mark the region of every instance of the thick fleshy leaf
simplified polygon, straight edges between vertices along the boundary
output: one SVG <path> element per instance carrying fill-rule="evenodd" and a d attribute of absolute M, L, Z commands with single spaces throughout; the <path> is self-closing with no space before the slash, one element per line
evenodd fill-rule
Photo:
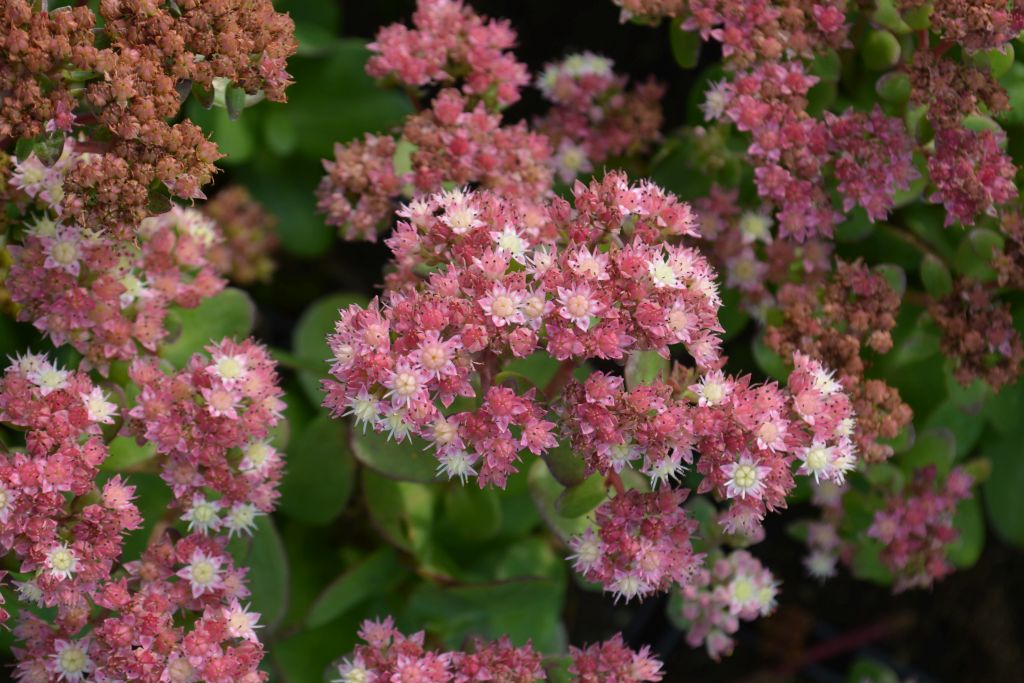
<path fill-rule="evenodd" d="M 529 485 L 531 494 L 538 511 L 549 527 L 557 536 L 566 543 L 571 536 L 581 533 L 593 523 L 592 515 L 585 515 L 572 518 L 561 516 L 556 507 L 556 502 L 558 498 L 565 489 L 551 474 L 546 463 L 538 460 L 531 467 L 529 473 Z"/>
<path fill-rule="evenodd" d="M 154 457 L 156 453 L 154 444 L 148 443 L 140 446 L 133 438 L 118 436 L 109 443 L 109 455 L 100 466 L 102 470 L 113 472 L 120 471 L 146 461 Z"/>
<path fill-rule="evenodd" d="M 332 621 L 357 604 L 377 594 L 387 592 L 395 588 L 410 572 L 400 562 L 397 554 L 393 549 L 385 547 L 377 550 L 364 560 L 341 575 L 322 592 L 313 605 L 306 620 L 306 627 L 317 628 Z"/>
<path fill-rule="evenodd" d="M 251 594 L 250 598 L 252 610 L 261 614 L 260 623 L 271 632 L 283 617 L 287 609 L 288 593 L 288 562 L 282 541 L 273 522 L 269 516 L 263 515 L 256 518 L 256 526 L 246 552 L 235 559 L 243 566 L 248 567 L 247 581 Z"/>
<path fill-rule="evenodd" d="M 564 636 L 560 616 L 565 588 L 565 583 L 542 579 L 526 579 L 503 582 L 446 587 L 424 582 L 411 594 L 403 618 L 410 623 L 418 624 L 439 635 L 447 647 L 459 647 L 469 635 L 479 635 L 490 640 L 506 634 L 516 646 L 531 641 L 535 648 L 543 652 L 559 651 L 564 645 Z"/>
<path fill-rule="evenodd" d="M 310 304 L 303 313 L 293 331 L 293 352 L 300 365 L 297 375 L 307 396 L 314 405 L 320 405 L 323 400 L 323 393 L 320 386 L 320 381 L 328 376 L 329 360 L 332 356 L 326 337 L 333 332 L 335 324 L 339 317 L 339 310 L 353 304 L 364 306 L 368 303 L 367 299 L 359 294 L 349 293 L 335 293 L 322 298 Z"/>
<path fill-rule="evenodd" d="M 984 547 L 985 537 L 985 523 L 981 504 L 977 498 L 971 498 L 959 503 L 954 519 L 954 525 L 959 535 L 955 541 L 947 548 L 947 555 L 953 564 L 961 568 L 969 568 L 976 563 Z"/>
<path fill-rule="evenodd" d="M 173 308 L 169 317 L 173 319 L 172 340 L 162 347 L 160 355 L 179 368 L 183 367 L 191 356 L 213 342 L 218 342 L 227 337 L 241 341 L 250 334 L 255 322 L 255 306 L 247 294 L 240 289 L 228 288 L 216 295 L 204 300 L 196 308 L 188 309 Z"/>
<path fill-rule="evenodd" d="M 353 426 L 351 433 L 352 451 L 358 461 L 367 467 L 384 476 L 396 480 L 426 483 L 438 481 L 437 470 L 438 462 L 431 452 L 423 450 L 424 446 L 423 441 L 406 439 L 401 444 L 389 438 L 384 434 Z"/>
<path fill-rule="evenodd" d="M 1024 469 L 1024 457 L 1022 457 L 1022 441 L 1019 433 L 997 441 L 983 448 L 982 452 L 991 461 L 992 471 L 991 475 L 983 484 L 984 499 L 990 522 L 1000 536 L 1005 540 L 1020 546 L 1024 546 Z"/>
<path fill-rule="evenodd" d="M 328 523 L 337 517 L 345 507 L 353 491 L 355 478 L 355 463 L 351 454 L 348 432 L 349 428 L 346 423 L 322 413 L 294 436 L 288 448 L 287 467 L 281 486 L 280 509 L 289 516 L 307 523 L 319 525 Z"/>
<path fill-rule="evenodd" d="M 595 473 L 583 481 L 564 490 L 556 499 L 555 508 L 560 515 L 567 518 L 576 518 L 589 513 L 606 500 L 607 494 L 604 479 L 600 473 Z"/>
<path fill-rule="evenodd" d="M 500 503 L 500 494 L 493 488 L 482 489 L 472 484 L 462 485 L 454 481 L 443 497 L 444 520 L 456 535 L 466 539 L 483 540 L 494 537 L 501 530 L 502 520 L 502 511 Z"/>

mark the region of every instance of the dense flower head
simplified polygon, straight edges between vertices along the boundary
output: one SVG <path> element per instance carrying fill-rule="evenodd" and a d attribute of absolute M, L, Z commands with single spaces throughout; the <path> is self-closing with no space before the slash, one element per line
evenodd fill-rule
<path fill-rule="evenodd" d="M 782 320 L 766 328 L 765 341 L 768 346 L 784 357 L 798 351 L 818 359 L 837 372 L 837 379 L 849 394 L 858 420 L 853 439 L 868 462 L 883 460 L 892 455 L 892 448 L 878 440 L 895 438 L 912 419 L 912 411 L 900 398 L 898 391 L 881 380 L 864 376 L 868 366 L 863 352 L 887 353 L 892 347 L 891 331 L 895 326 L 901 298 L 880 273 L 874 273 L 861 261 L 850 263 L 839 260 L 827 281 L 818 283 L 787 284 L 778 289 L 777 302 L 782 314 Z"/>
<path fill-rule="evenodd" d="M 691 541 L 697 528 L 697 522 L 680 506 L 688 492 L 684 489 L 663 488 L 650 493 L 628 490 L 604 502 L 595 512 L 595 527 L 571 539 L 572 559 L 576 570 L 588 581 L 599 583 L 616 596 L 627 601 L 667 590 L 674 585 L 686 585 L 700 569 L 703 556 L 694 552 Z"/>
<path fill-rule="evenodd" d="M 848 46 L 848 26 L 845 15 L 846 3 L 842 0 L 759 0 L 739 3 L 728 0 L 688 0 L 689 14 L 681 25 L 687 30 L 697 30 L 705 40 L 712 38 L 722 44 L 724 63 L 731 68 L 746 68 L 758 62 L 775 62 L 798 58 L 810 58 L 829 48 L 839 49 Z"/>
<path fill-rule="evenodd" d="M 960 45 L 970 52 L 1001 47 L 1018 36 L 1024 28 L 1024 10 L 1018 5 L 998 0 L 936 0 L 932 5 L 930 17 L 931 28 L 939 34 L 943 40 Z M 923 4 L 921 0 L 900 0 L 896 6 L 910 9 L 919 7 Z"/>
<path fill-rule="evenodd" d="M 460 81 L 462 90 L 466 94 L 504 106 L 519 100 L 520 89 L 530 81 L 525 65 L 517 61 L 509 50 L 515 45 L 516 36 L 507 21 L 483 18 L 460 0 L 418 0 L 417 8 L 412 17 L 413 28 L 397 23 L 382 28 L 368 48 L 374 53 L 367 62 L 367 73 L 376 78 L 390 77 L 407 86 L 421 87 L 435 84 L 446 85 Z"/>
<path fill-rule="evenodd" d="M 334 160 L 323 162 L 327 172 L 317 190 L 319 209 L 325 214 L 328 224 L 340 227 L 346 239 L 374 239 L 397 207 L 397 200 L 408 185 L 419 195 L 439 192 L 445 182 L 461 185 L 471 184 L 535 202 L 550 196 L 553 174 L 549 166 L 552 153 L 547 137 L 532 132 L 523 124 L 503 125 L 500 115 L 491 112 L 481 103 L 474 104 L 457 90 L 445 89 L 433 101 L 431 107 L 407 119 L 401 133 L 401 143 L 412 148 L 409 159 L 410 169 L 403 173 L 396 172 L 395 159 L 398 147 L 394 138 L 368 135 L 363 140 L 335 146 Z"/>
<path fill-rule="evenodd" d="M 1010 287 L 1014 289 L 1024 289 L 1024 219 L 1018 207 L 1001 212 L 1000 219 L 1000 231 L 1005 238 L 1003 249 L 992 253 L 992 264 L 997 273 L 997 281 L 1000 287 Z"/>
<path fill-rule="evenodd" d="M 989 71 L 967 63 L 961 63 L 939 55 L 932 50 L 920 49 L 915 51 L 909 64 L 905 67 L 911 86 L 910 101 L 915 104 L 927 105 L 927 118 L 936 129 L 959 129 L 965 116 L 982 111 L 996 115 L 1010 109 L 1006 91 L 993 77 Z"/>
<path fill-rule="evenodd" d="M 720 553 L 698 572 L 690 583 L 681 587 L 681 604 L 679 616 L 687 625 L 686 640 L 691 647 L 699 647 L 703 644 L 710 656 L 717 661 L 724 655 L 731 654 L 735 643 L 733 636 L 738 631 L 741 621 L 749 621 L 771 614 L 775 609 L 778 584 L 771 572 L 756 558 L 745 550 L 736 550 L 724 555 Z"/>
<path fill-rule="evenodd" d="M 838 190 L 843 197 L 843 212 L 850 212 L 856 205 L 864 208 L 870 220 L 884 220 L 893 206 L 895 193 L 907 190 L 918 174 L 912 163 L 913 143 L 901 118 L 886 116 L 877 104 L 868 115 L 850 110 L 839 116 L 826 112 L 823 119 L 828 127 L 830 149 L 835 158 L 833 172 L 838 184 Z"/>
<path fill-rule="evenodd" d="M 191 308 L 221 290 L 225 284 L 208 260 L 210 248 L 221 240 L 217 226 L 196 210 L 175 208 L 166 213 L 144 220 L 137 230 L 138 240 L 135 244 L 112 239 L 109 235 L 41 218 L 28 231 L 22 245 L 9 248 L 13 259 L 8 284 L 13 301 L 20 306 L 19 319 L 31 322 L 57 345 L 69 344 L 84 355 L 88 364 L 105 372 L 113 360 L 130 360 L 143 353 L 154 353 L 168 334 L 164 324 L 169 305 Z"/>
<path fill-rule="evenodd" d="M 957 282 L 949 295 L 931 303 L 929 312 L 942 331 L 941 347 L 944 354 L 954 360 L 954 375 L 961 384 L 968 385 L 977 378 L 981 378 L 996 390 L 1015 381 L 1020 375 L 1024 354 L 1024 349 L 1008 304 L 993 298 L 993 292 L 981 284 L 964 280 Z"/>
<path fill-rule="evenodd" d="M 25 430 L 25 451 L 0 452 L 0 552 L 13 552 L 20 562 L 19 572 L 29 573 L 40 604 L 70 609 L 81 604 L 82 597 L 108 576 L 115 561 L 119 560 L 123 535 L 139 526 L 142 518 L 133 502 L 134 488 L 117 476 L 99 488 L 96 480 L 100 465 L 109 454 L 100 430 L 116 416 L 119 408 L 101 388 L 94 385 L 85 373 L 62 369 L 43 355 L 29 353 L 12 359 L 0 381 L 0 421 Z M 71 514 L 65 508 L 66 496 L 80 501 Z"/>
<path fill-rule="evenodd" d="M 269 281 L 275 269 L 273 254 L 279 244 L 277 233 L 277 219 L 272 215 L 254 198 L 244 186 L 234 185 L 220 191 L 209 201 L 202 205 L 201 210 L 216 224 L 224 240 L 212 245 L 207 257 L 217 271 L 237 283 L 245 285 Z"/>
<path fill-rule="evenodd" d="M 646 645 L 636 652 L 627 646 L 619 633 L 608 640 L 580 648 L 570 647 L 572 662 L 568 671 L 578 683 L 603 683 L 613 681 L 620 683 L 656 683 L 663 678 L 662 665 L 651 653 Z"/>
<path fill-rule="evenodd" d="M 954 468 L 943 481 L 938 478 L 935 467 L 931 465 L 917 471 L 900 495 L 890 497 L 885 508 L 876 512 L 867 535 L 882 543 L 881 561 L 894 575 L 894 590 L 898 592 L 909 588 L 928 587 L 952 572 L 953 568 L 946 556 L 948 547 L 957 538 L 958 533 L 953 525 L 953 518 L 958 503 L 971 497 L 972 478 L 963 468 Z"/>
<path fill-rule="evenodd" d="M 264 652 L 254 633 L 259 617 L 239 602 L 249 593 L 244 585 L 244 569 L 235 568 L 221 541 L 191 534 L 175 542 L 165 537 L 155 540 L 138 561 L 130 562 L 106 578 L 86 596 L 82 606 L 101 608 L 91 612 L 68 612 L 52 626 L 25 612 L 14 632 L 22 644 L 14 649 L 18 664 L 13 675 L 20 681 L 55 680 L 126 680 L 168 683 L 203 680 L 219 683 L 237 682 L 256 683 L 266 680 L 266 674 L 257 669 Z"/>
<path fill-rule="evenodd" d="M 421 681 L 433 683 L 460 683 L 485 682 L 532 683 L 549 680 L 542 665 L 541 656 L 529 643 L 515 647 L 506 636 L 492 642 L 475 637 L 467 650 L 439 651 L 426 648 L 424 631 L 406 635 L 395 628 L 393 619 L 388 617 L 382 620 L 363 622 L 359 635 L 362 641 L 338 666 L 339 677 L 332 679 L 337 683 L 383 683 L 387 681 Z M 649 654 L 647 647 L 635 652 L 624 644 L 620 634 L 606 641 L 583 649 L 571 648 L 570 680 L 579 683 L 603 683 L 614 680 L 618 683 L 655 683 L 661 680 L 660 663 Z"/>
<path fill-rule="evenodd" d="M 686 0 L 612 0 L 622 8 L 622 20 L 626 21 L 632 17 L 649 17 L 654 18 L 678 16 L 685 11 L 687 4 Z"/>
<path fill-rule="evenodd" d="M 552 161 L 561 178 L 570 183 L 577 175 L 599 167 L 613 156 L 643 152 L 660 137 L 662 118 L 660 101 L 665 89 L 653 80 L 627 90 L 627 78 L 614 73 L 611 60 L 588 52 L 571 55 L 560 62 L 548 64 L 537 80 L 538 87 L 553 106 L 536 124 L 537 130 L 547 135 L 556 151 Z"/>
<path fill-rule="evenodd" d="M 270 430 L 279 422 L 284 406 L 273 362 L 264 347 L 249 339 L 240 343 L 227 339 L 206 347 L 206 353 L 196 353 L 181 371 L 167 375 L 156 359 L 138 359 L 132 365 L 128 374 L 140 389 L 136 406 L 129 411 L 131 432 L 155 445 L 157 452 L 164 456 L 161 475 L 171 488 L 178 505 L 188 514 L 191 527 L 201 531 L 220 528 L 230 534 L 250 532 L 254 515 L 271 511 L 275 503 L 283 461 L 267 440 Z M 205 502 L 210 490 L 219 494 L 215 508 L 195 511 L 198 503 Z"/>
<path fill-rule="evenodd" d="M 996 207 L 1017 197 L 1018 192 L 1015 182 L 1016 168 L 1010 158 L 1000 147 L 1000 137 L 991 131 L 975 132 L 961 128 L 938 130 L 935 139 L 935 150 L 928 162 L 930 178 L 937 189 L 929 200 L 945 205 L 947 226 L 958 222 L 971 226 L 980 214 L 996 215 Z"/>
<path fill-rule="evenodd" d="M 718 362 L 718 298 L 712 270 L 697 250 L 661 240 L 697 234 L 691 209 L 650 183 L 631 185 L 616 172 L 588 186 L 576 184 L 574 212 L 560 199 L 538 209 L 487 192 L 447 191 L 416 200 L 398 213 L 403 217 L 389 241 L 399 270 L 389 278 L 389 290 L 366 309 L 354 306 L 344 311 L 330 342 L 334 357 L 326 404 L 337 415 L 351 412 L 358 421 L 400 439 L 414 433 L 432 442 L 447 473 L 451 457 L 468 474 L 482 456 L 480 484 L 502 483 L 522 447 L 539 455 L 556 443 L 544 408 L 533 390 L 518 394 L 508 387 L 488 386 L 505 361 L 543 349 L 555 359 L 575 364 L 590 357 L 622 359 L 633 349 L 653 349 L 666 353 L 670 344 L 683 343 L 703 368 Z M 482 379 L 481 402 L 476 411 L 452 413 L 449 409 L 456 397 L 478 397 L 472 379 Z M 424 267 L 432 272 L 425 280 L 415 273 Z M 523 430 L 518 439 L 509 424 Z"/>
<path fill-rule="evenodd" d="M 172 8 L 148 2 L 101 2 L 96 11 L 82 5 L 50 11 L 37 9 L 25 0 L 11 0 L 1 10 L 4 45 L 0 62 L 0 87 L 6 94 L 0 124 L 0 137 L 31 138 L 47 133 L 59 141 L 82 134 L 89 138 L 83 143 L 98 153 L 85 158 L 67 173 L 63 196 L 54 200 L 66 215 L 87 226 L 105 226 L 116 239 L 129 238 L 138 222 L 147 215 L 151 196 L 168 193 L 186 199 L 202 196 L 201 187 L 210 181 L 219 152 L 191 121 L 170 122 L 182 106 L 178 86 L 189 81 L 212 90 L 215 78 L 235 83 L 249 93 L 263 92 L 269 99 L 284 100 L 284 89 L 290 82 L 283 63 L 296 49 L 291 19 L 274 11 L 270 1 L 177 2 Z"/>

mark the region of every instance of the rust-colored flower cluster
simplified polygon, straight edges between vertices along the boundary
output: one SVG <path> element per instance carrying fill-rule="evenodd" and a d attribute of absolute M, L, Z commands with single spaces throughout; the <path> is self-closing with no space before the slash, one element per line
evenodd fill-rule
<path fill-rule="evenodd" d="M 857 417 L 856 443 L 866 461 L 882 461 L 893 455 L 892 447 L 877 442 L 879 438 L 893 439 L 912 418 L 912 410 L 901 399 L 897 390 L 881 380 L 865 378 L 867 363 L 862 353 L 865 349 L 884 354 L 892 348 L 891 333 L 900 304 L 900 297 L 881 275 L 872 272 L 860 261 L 849 263 L 838 260 L 831 280 L 821 284 L 787 284 L 780 288 L 777 299 L 783 315 L 781 324 L 768 326 L 765 335 L 766 344 L 785 358 L 798 351 L 811 355 L 835 370 L 840 381 L 851 395 Z"/>
<path fill-rule="evenodd" d="M 272 255 L 279 245 L 276 217 L 267 212 L 263 206 L 253 198 L 245 187 L 238 185 L 222 189 L 208 202 L 202 206 L 202 211 L 217 224 L 224 240 L 212 246 L 207 257 L 214 267 L 234 282 L 244 285 L 269 281 L 276 266 Z"/>
<path fill-rule="evenodd" d="M 167 5 L 149 0 L 103 0 L 95 14 L 87 5 L 41 12 L 26 0 L 5 0 L 0 5 L 0 88 L 4 102 L 0 118 L 0 139 L 5 147 L 20 138 L 44 141 L 59 153 L 65 134 L 80 140 L 79 151 L 97 152 L 68 172 L 61 204 L 65 217 L 85 226 L 106 229 L 122 239 L 130 235 L 140 220 L 170 195 L 185 199 L 203 197 L 201 187 L 211 180 L 220 153 L 196 125 L 188 121 L 168 123 L 179 111 L 183 97 L 193 85 L 212 101 L 215 84 L 282 101 L 289 78 L 284 69 L 285 60 L 296 49 L 291 19 L 275 12 L 270 0 L 185 0 Z"/>
<path fill-rule="evenodd" d="M 969 384 L 976 378 L 981 378 L 997 391 L 1003 386 L 1014 382 L 1020 374 L 1024 351 L 1020 337 L 1013 325 L 1013 318 L 1008 305 L 993 299 L 991 291 L 979 283 L 960 281 L 955 286 L 953 292 L 930 305 L 930 313 L 942 331 L 941 348 L 943 353 L 956 361 L 955 376 L 962 384 Z"/>

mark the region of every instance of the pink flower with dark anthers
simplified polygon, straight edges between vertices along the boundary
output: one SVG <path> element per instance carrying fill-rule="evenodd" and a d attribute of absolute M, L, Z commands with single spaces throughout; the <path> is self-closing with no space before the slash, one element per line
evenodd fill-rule
<path fill-rule="evenodd" d="M 954 468 L 942 482 L 938 479 L 935 466 L 929 466 L 915 471 L 913 478 L 898 495 L 888 497 L 885 509 L 877 511 L 867 535 L 884 544 L 880 557 L 881 561 L 894 575 L 893 591 L 898 592 L 912 588 L 923 587 L 927 588 L 954 570 L 947 557 L 948 546 L 955 541 L 958 534 L 952 522 L 959 502 L 970 498 L 972 479 L 962 468 Z"/>
<path fill-rule="evenodd" d="M 253 642 L 258 642 L 258 638 L 254 630 L 263 627 L 258 624 L 260 613 L 249 612 L 249 605 L 243 606 L 236 600 L 232 600 L 227 607 L 223 608 L 223 617 L 226 623 L 227 633 L 234 638 L 239 638 Z"/>
<path fill-rule="evenodd" d="M 960 128 L 950 128 L 937 131 L 935 137 L 935 150 L 928 160 L 929 176 L 937 191 L 930 196 L 929 201 L 943 204 L 947 213 L 946 226 L 959 222 L 965 225 L 973 225 L 979 214 L 996 215 L 996 206 L 1012 200 L 1018 193 L 1014 180 L 1016 169 L 1011 160 L 1000 147 L 1000 138 L 991 131 L 976 132 Z"/>
<path fill-rule="evenodd" d="M 567 288 L 559 287 L 557 291 L 559 307 L 558 314 L 582 330 L 587 331 L 590 327 L 592 318 L 597 316 L 603 309 L 603 303 L 597 299 L 589 286 L 585 285 L 579 285 L 573 288 Z"/>
<path fill-rule="evenodd" d="M 660 242 L 696 233 L 695 218 L 687 206 L 650 184 L 629 185 L 621 174 L 609 173 L 602 181 L 574 188 L 578 212 L 569 215 L 557 201 L 545 206 L 515 238 L 524 240 L 525 271 L 508 256 L 520 248 L 495 250 L 496 227 L 514 224 L 523 205 L 492 191 L 436 193 L 411 204 L 390 243 L 400 267 L 382 301 L 376 300 L 365 310 L 353 306 L 343 312 L 330 342 L 334 358 L 327 402 L 335 414 L 349 412 L 360 422 L 402 438 L 415 434 L 435 443 L 443 470 L 461 477 L 479 464 L 481 482 L 504 481 L 523 447 L 540 452 L 554 444 L 553 436 L 532 427 L 526 437 L 505 438 L 504 394 L 491 392 L 485 400 L 494 404 L 456 415 L 461 455 L 446 454 L 434 431 L 437 412 L 459 396 L 474 397 L 473 374 L 498 373 L 503 356 L 526 356 L 546 338 L 548 352 L 560 360 L 589 357 L 621 358 L 633 348 L 654 347 L 667 353 L 667 345 L 680 340 L 673 322 L 685 318 L 688 349 L 701 364 L 712 364 L 717 356 L 717 298 L 713 272 L 697 250 Z M 395 379 L 413 366 L 421 368 L 410 407 L 392 404 L 400 412 L 382 410 L 381 399 L 394 399 Z M 657 253 L 672 272 L 678 286 L 657 290 L 647 275 L 647 264 Z M 470 215 L 465 232 L 455 233 L 444 219 L 444 204 Z M 680 470 L 677 453 L 687 453 L 691 443 L 666 446 L 663 456 L 677 458 L 670 467 L 656 469 L 660 476 L 675 476 Z M 633 234 L 630 244 L 600 247 L 601 240 L 614 240 L 627 221 Z M 537 406 L 514 414 L 520 429 L 543 415 Z M 426 280 L 414 276 L 414 270 L 426 266 L 433 272 Z M 559 235 L 570 235 L 569 243 L 558 249 Z M 446 371 L 425 372 L 432 362 Z M 497 426 L 497 436 L 485 430 L 488 425 Z M 442 340 L 459 340 L 442 349 Z"/>
<path fill-rule="evenodd" d="M 491 318 L 492 323 L 499 328 L 508 325 L 525 323 L 526 319 L 522 310 L 523 296 L 522 292 L 507 290 L 503 284 L 495 284 L 488 295 L 480 299 L 480 306 Z"/>
<path fill-rule="evenodd" d="M 570 539 L 570 546 L 573 551 L 574 566 L 586 580 L 602 584 L 606 590 L 627 601 L 667 589 L 674 584 L 686 584 L 699 568 L 702 557 L 693 551 L 690 540 L 697 527 L 696 521 L 689 517 L 681 505 L 688 492 L 683 489 L 664 488 L 652 493 L 641 493 L 635 490 L 626 491 L 603 503 L 595 512 L 596 530 Z"/>
<path fill-rule="evenodd" d="M 732 636 L 738 631 L 741 620 L 750 621 L 774 612 L 778 584 L 769 570 L 746 550 L 736 550 L 727 555 L 717 554 L 706 568 L 701 569 L 690 583 L 681 588 L 681 618 L 688 623 L 686 638 L 690 647 L 700 647 L 703 643 L 709 655 L 716 661 L 732 652 L 734 642 Z"/>
<path fill-rule="evenodd" d="M 395 24 L 382 28 L 368 48 L 375 54 L 367 62 L 367 73 L 376 78 L 391 77 L 403 84 L 414 86 L 450 83 L 461 79 L 463 92 L 486 99 L 493 97 L 499 105 L 508 105 L 520 99 L 519 90 L 529 82 L 526 66 L 517 62 L 509 51 L 515 41 L 515 34 L 506 22 L 486 19 L 478 15 L 459 0 L 419 0 L 413 19 L 413 28 Z"/>

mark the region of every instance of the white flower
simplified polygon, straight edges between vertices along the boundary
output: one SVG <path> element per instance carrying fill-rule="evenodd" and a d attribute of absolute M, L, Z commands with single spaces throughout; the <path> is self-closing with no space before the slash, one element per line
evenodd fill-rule
<path fill-rule="evenodd" d="M 248 611 L 250 606 L 243 606 L 234 598 L 228 607 L 223 609 L 223 614 L 227 624 L 227 630 L 230 636 L 255 642 L 259 642 L 254 630 L 263 626 L 258 625 L 260 614 Z"/>
<path fill-rule="evenodd" d="M 97 423 L 108 424 L 112 424 L 117 411 L 117 405 L 106 400 L 106 396 L 99 387 L 94 387 L 90 392 L 81 394 L 81 397 L 85 406 L 90 420 Z"/>
<path fill-rule="evenodd" d="M 729 478 L 726 484 L 726 494 L 730 499 L 737 496 L 744 498 L 748 495 L 759 499 L 764 490 L 764 479 L 770 472 L 770 468 L 763 466 L 757 465 L 755 460 L 748 454 L 744 454 L 737 462 L 723 466 L 723 471 Z"/>
<path fill-rule="evenodd" d="M 61 543 L 51 548 L 45 559 L 45 564 L 51 576 L 60 579 L 70 579 L 74 572 L 78 570 L 79 565 L 79 561 L 74 551 L 65 543 Z"/>
<path fill-rule="evenodd" d="M 219 517 L 221 506 L 217 501 L 207 501 L 203 495 L 197 494 L 193 497 L 191 506 L 182 516 L 182 520 L 188 522 L 188 528 L 190 532 L 198 530 L 201 534 L 206 535 L 212 530 L 218 529 L 222 523 Z"/>
<path fill-rule="evenodd" d="M 72 641 L 59 639 L 54 641 L 55 650 L 51 670 L 57 674 L 57 679 L 71 683 L 76 683 L 84 678 L 88 674 L 94 670 L 95 666 L 88 654 L 88 640 Z"/>
<path fill-rule="evenodd" d="M 247 360 L 245 355 L 231 355 L 215 354 L 212 359 L 212 363 L 207 369 L 210 373 L 219 378 L 227 385 L 231 386 L 244 380 L 247 373 Z"/>
<path fill-rule="evenodd" d="M 460 449 L 450 449 L 438 456 L 439 464 L 437 469 L 438 473 L 446 475 L 448 479 L 459 478 L 461 483 L 465 484 L 468 478 L 477 474 L 476 470 L 472 467 L 477 457 L 470 455 L 467 451 Z"/>
<path fill-rule="evenodd" d="M 243 448 L 243 458 L 238 468 L 243 472 L 262 472 L 277 461 L 277 450 L 267 441 L 254 441 Z"/>
<path fill-rule="evenodd" d="M 256 526 L 255 520 L 258 515 L 262 514 L 255 505 L 248 503 L 237 503 L 231 507 L 223 521 L 224 526 L 229 530 L 229 538 L 233 537 L 237 532 L 240 535 L 251 535 Z"/>
<path fill-rule="evenodd" d="M 36 368 L 27 374 L 27 379 L 39 388 L 43 396 L 45 396 L 54 391 L 63 389 L 67 387 L 70 374 L 68 371 L 60 369 L 44 359 L 42 363 Z"/>
<path fill-rule="evenodd" d="M 374 425 L 381 414 L 379 398 L 369 393 L 366 389 L 362 389 L 356 397 L 352 398 L 349 404 L 349 408 L 344 414 L 353 416 L 356 425 L 362 423 L 364 433 L 366 425 Z"/>
<path fill-rule="evenodd" d="M 207 555 L 201 550 L 196 549 L 193 553 L 188 564 L 176 574 L 181 578 L 189 581 L 193 598 L 197 598 L 204 594 L 220 588 L 224 585 L 221 575 L 221 568 L 223 561 L 220 557 Z"/>
<path fill-rule="evenodd" d="M 525 252 L 528 244 L 512 226 L 507 226 L 500 232 L 490 232 L 491 236 L 498 250 L 506 252 L 517 262 L 524 263 L 525 257 Z"/>

